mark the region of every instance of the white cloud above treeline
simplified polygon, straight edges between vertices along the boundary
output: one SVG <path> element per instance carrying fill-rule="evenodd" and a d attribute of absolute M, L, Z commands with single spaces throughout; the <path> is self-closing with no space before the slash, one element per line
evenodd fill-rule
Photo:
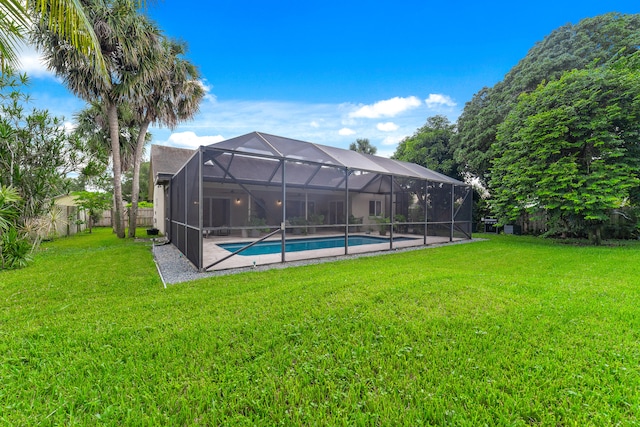
<path fill-rule="evenodd" d="M 434 108 L 442 106 L 454 107 L 458 104 L 452 100 L 452 98 L 446 95 L 438 94 L 429 94 L 429 97 L 425 101 L 428 108 Z"/>
<path fill-rule="evenodd" d="M 398 130 L 399 126 L 396 124 L 392 122 L 387 122 L 385 123 L 378 123 L 376 127 L 377 127 L 378 130 L 385 132 L 392 132 Z"/>
<path fill-rule="evenodd" d="M 353 130 L 348 128 L 343 128 L 339 130 L 338 134 L 342 136 L 350 136 L 356 134 L 356 131 Z"/>
<path fill-rule="evenodd" d="M 214 93 L 214 86 L 204 78 L 200 82 L 206 94 L 199 112 L 193 120 L 179 124 L 175 130 L 154 126 L 150 130 L 153 136 L 152 143 L 193 149 L 203 145 L 209 145 L 233 137 L 256 131 L 347 149 L 356 137 L 369 139 L 371 143 L 379 148 L 378 155 L 392 155 L 397 143 L 423 125 L 428 117 L 435 114 L 445 114 L 451 121 L 455 121 L 460 110 L 450 96 L 442 94 L 430 94 L 426 96 L 398 96 L 365 104 L 353 102 L 331 103 L 319 103 L 281 100 L 254 100 L 220 99 Z M 84 101 L 61 89 L 63 83 L 45 68 L 36 49 L 26 46 L 21 53 L 21 70 L 32 77 L 29 91 L 32 96 L 32 106 L 48 110 L 55 115 L 70 118 L 84 107 Z"/>
<path fill-rule="evenodd" d="M 48 70 L 42 58 L 42 54 L 36 50 L 33 46 L 21 43 L 17 47 L 19 65 L 17 67 L 20 72 L 25 73 L 30 77 L 41 78 L 50 78 L 55 79 L 55 75 L 52 71 Z"/>
<path fill-rule="evenodd" d="M 349 118 L 370 118 L 393 117 L 408 110 L 421 106 L 421 102 L 416 96 L 411 96 L 407 98 L 395 97 L 387 100 L 379 101 L 370 105 L 361 105 L 357 110 L 350 113 Z"/>
<path fill-rule="evenodd" d="M 214 102 L 204 102 L 199 113 L 193 121 L 180 124 L 174 135 L 167 129 L 153 129 L 154 143 L 195 148 L 200 145 L 207 145 L 222 139 L 222 134 L 226 139 L 256 131 L 342 148 L 346 148 L 358 137 L 369 139 L 371 143 L 379 148 L 378 154 L 383 156 L 392 154 L 400 141 L 413 133 L 424 124 L 429 116 L 436 114 L 444 114 L 452 121 L 456 120 L 457 107 L 452 107 L 452 98 L 446 95 L 431 94 L 421 98 L 415 96 L 407 97 L 396 97 L 368 104 L 345 103 L 335 104 L 280 101 L 226 100 L 217 98 Z M 371 120 L 373 116 L 386 117 L 395 116 L 393 120 Z M 214 135 L 212 141 L 204 140 L 202 135 Z M 433 107 L 428 108 L 427 99 Z"/>

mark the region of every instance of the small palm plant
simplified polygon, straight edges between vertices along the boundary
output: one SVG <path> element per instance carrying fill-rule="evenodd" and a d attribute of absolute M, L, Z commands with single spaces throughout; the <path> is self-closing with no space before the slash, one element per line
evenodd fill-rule
<path fill-rule="evenodd" d="M 11 268 L 20 268 L 25 266 L 31 259 L 31 246 L 26 235 L 18 231 L 17 222 L 20 214 L 19 205 L 21 198 L 18 192 L 15 188 L 11 187 L 0 186 L 0 269 Z"/>
<path fill-rule="evenodd" d="M 17 205 L 21 199 L 17 190 L 12 187 L 0 186 L 0 233 L 8 230 L 15 222 L 19 215 L 19 211 Z"/>

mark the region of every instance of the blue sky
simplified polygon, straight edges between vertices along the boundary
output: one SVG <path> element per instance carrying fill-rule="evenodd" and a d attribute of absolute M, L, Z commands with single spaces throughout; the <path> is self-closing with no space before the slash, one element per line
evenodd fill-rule
<path fill-rule="evenodd" d="M 454 123 L 472 95 L 485 86 L 494 86 L 533 46 L 557 27 L 608 12 L 640 13 L 638 1 L 544 1 L 530 2 L 496 1 L 348 1 L 251 1 L 234 0 L 215 1 L 161 0 L 148 3 L 147 13 L 170 37 L 186 41 L 190 49 L 188 58 L 199 67 L 208 94 L 197 117 L 175 129 L 152 128 L 153 143 L 186 147 L 205 145 L 253 131 L 258 131 L 345 148 L 357 138 L 368 138 L 382 156 L 392 155 L 398 142 L 424 124 L 429 116 L 444 114 Z M 35 105 L 70 119 L 85 104 L 72 95 L 38 63 L 37 53 L 28 48 L 23 52 L 23 66 L 32 79 L 31 90 Z"/>

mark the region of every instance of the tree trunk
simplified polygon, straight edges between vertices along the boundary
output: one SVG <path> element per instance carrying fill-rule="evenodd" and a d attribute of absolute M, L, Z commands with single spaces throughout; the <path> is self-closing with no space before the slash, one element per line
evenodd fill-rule
<path fill-rule="evenodd" d="M 588 232 L 589 236 L 589 239 L 592 244 L 598 246 L 602 244 L 602 224 L 597 224 L 595 225 L 591 225 Z"/>
<path fill-rule="evenodd" d="M 134 238 L 135 236 L 137 221 L 139 194 L 139 181 L 140 169 L 146 138 L 147 130 L 150 123 L 149 119 L 141 123 L 138 136 L 136 143 L 136 147 L 134 157 L 134 165 L 132 183 L 131 206 L 129 213 L 129 228 L 128 237 Z"/>
<path fill-rule="evenodd" d="M 116 235 L 120 238 L 125 238 L 124 215 L 124 205 L 122 197 L 122 168 L 120 150 L 118 117 L 116 104 L 108 100 L 107 110 L 107 114 L 110 134 L 113 169 L 114 191 L 115 206 L 113 219 Z"/>

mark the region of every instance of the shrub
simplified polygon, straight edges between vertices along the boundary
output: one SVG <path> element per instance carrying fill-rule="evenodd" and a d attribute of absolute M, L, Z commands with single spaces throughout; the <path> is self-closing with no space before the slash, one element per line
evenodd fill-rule
<path fill-rule="evenodd" d="M 0 258 L 1 258 L 1 269 L 14 269 L 26 267 L 32 259 L 31 252 L 32 246 L 26 235 L 19 233 L 15 227 L 11 227 L 6 232 L 2 234 Z"/>

